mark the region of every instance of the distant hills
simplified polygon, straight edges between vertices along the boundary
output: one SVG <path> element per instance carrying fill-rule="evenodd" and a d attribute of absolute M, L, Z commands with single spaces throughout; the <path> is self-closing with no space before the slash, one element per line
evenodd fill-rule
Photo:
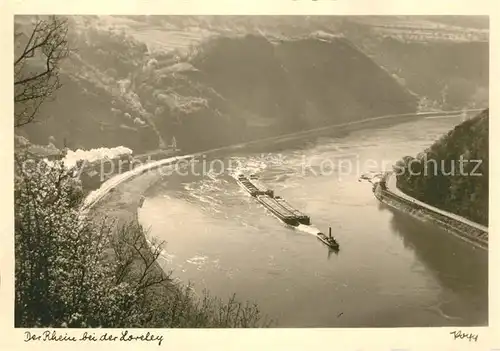
<path fill-rule="evenodd" d="M 334 123 L 386 114 L 411 112 L 419 109 L 456 108 L 487 105 L 488 87 L 488 30 L 459 20 L 448 23 L 430 18 L 397 16 L 392 17 L 264 16 L 76 16 L 70 18 L 70 40 L 77 52 L 64 64 L 62 80 L 64 85 L 54 101 L 44 104 L 40 112 L 40 122 L 16 131 L 36 144 L 47 144 L 49 139 L 57 147 L 86 148 L 126 146 L 139 153 L 162 148 L 175 135 L 179 149 L 190 152 Z M 17 30 L 29 31 L 29 18 L 17 16 Z"/>

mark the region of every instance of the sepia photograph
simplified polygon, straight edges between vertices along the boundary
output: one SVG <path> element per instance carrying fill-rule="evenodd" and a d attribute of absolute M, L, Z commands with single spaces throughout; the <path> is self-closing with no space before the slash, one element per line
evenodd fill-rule
<path fill-rule="evenodd" d="M 428 15 L 202 15 L 19 15 L 14 16 L 13 90 L 14 94 L 14 327 L 19 328 L 326 328 L 485 327 L 489 325 L 488 233 L 489 221 L 489 102 L 490 20 L 488 16 Z"/>

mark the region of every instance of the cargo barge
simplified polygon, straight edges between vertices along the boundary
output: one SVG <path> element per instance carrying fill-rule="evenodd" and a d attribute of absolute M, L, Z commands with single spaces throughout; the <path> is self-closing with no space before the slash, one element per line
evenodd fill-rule
<path fill-rule="evenodd" d="M 294 208 L 280 196 L 275 196 L 273 190 L 268 189 L 258 181 L 258 179 L 254 174 L 249 177 L 241 174 L 236 177 L 237 183 L 260 203 L 283 222 L 289 225 L 297 227 L 301 225 L 309 226 L 311 225 L 311 221 L 310 217 Z M 331 229 L 329 237 L 320 232 L 316 233 L 317 238 L 332 249 L 338 250 L 339 246 L 338 242 L 331 236 Z"/>
<path fill-rule="evenodd" d="M 305 225 L 309 225 L 311 224 L 310 217 L 302 213 L 294 208 L 280 196 L 275 196 L 274 198 L 277 203 L 282 207 L 291 213 L 297 218 L 298 222 Z"/>
<path fill-rule="evenodd" d="M 300 223 L 297 217 L 293 213 L 289 212 L 279 205 L 273 198 L 268 195 L 257 195 L 256 198 L 258 202 L 259 202 L 271 212 L 284 222 L 287 224 L 294 226 L 298 226 Z"/>
<path fill-rule="evenodd" d="M 274 197 L 274 192 L 263 187 L 259 184 L 255 182 L 253 182 L 249 179 L 256 180 L 256 176 L 251 176 L 250 179 L 243 175 L 239 175 L 236 179 L 239 184 L 252 196 L 255 197 L 259 195 L 267 195 L 270 197 Z"/>

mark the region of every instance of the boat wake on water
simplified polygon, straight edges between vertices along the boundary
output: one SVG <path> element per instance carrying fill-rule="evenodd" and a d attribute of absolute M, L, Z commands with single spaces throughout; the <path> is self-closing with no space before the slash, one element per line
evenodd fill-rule
<path fill-rule="evenodd" d="M 270 212 L 273 215 L 286 224 L 302 232 L 313 235 L 331 249 L 337 251 L 339 250 L 339 245 L 335 238 L 331 235 L 331 227 L 328 236 L 323 233 L 315 227 L 311 225 L 311 221 L 309 216 L 304 214 L 298 210 L 294 208 L 280 196 L 276 196 L 273 190 L 266 188 L 258 179 L 256 175 L 246 176 L 242 173 L 233 175 L 237 183 Z"/>
<path fill-rule="evenodd" d="M 308 234 L 310 234 L 316 236 L 322 232 L 317 228 L 313 226 L 300 224 L 294 228 L 297 230 Z"/>

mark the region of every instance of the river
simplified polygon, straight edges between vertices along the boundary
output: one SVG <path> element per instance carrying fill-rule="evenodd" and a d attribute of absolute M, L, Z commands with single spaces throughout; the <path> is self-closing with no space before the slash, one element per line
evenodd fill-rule
<path fill-rule="evenodd" d="M 198 295 L 205 288 L 215 295 L 226 299 L 235 292 L 239 300 L 249 300 L 258 304 L 262 312 L 274 320 L 277 327 L 407 327 L 488 325 L 488 254 L 435 227 L 392 209 L 378 202 L 371 193 L 371 184 L 358 181 L 359 175 L 368 171 L 389 168 L 392 163 L 406 155 L 414 156 L 460 122 L 459 118 L 423 119 L 388 127 L 373 128 L 275 144 L 270 143 L 199 159 L 198 163 L 182 172 L 168 173 L 147 192 L 145 201 L 139 212 L 139 220 L 152 236 L 166 242 L 165 251 L 160 263 L 184 282 L 192 282 Z M 332 253 L 312 235 L 290 228 L 274 217 L 238 186 L 231 175 L 238 172 L 255 173 L 269 187 L 297 208 L 310 215 L 314 226 L 327 233 L 329 226 L 340 244 L 340 252 Z"/>

